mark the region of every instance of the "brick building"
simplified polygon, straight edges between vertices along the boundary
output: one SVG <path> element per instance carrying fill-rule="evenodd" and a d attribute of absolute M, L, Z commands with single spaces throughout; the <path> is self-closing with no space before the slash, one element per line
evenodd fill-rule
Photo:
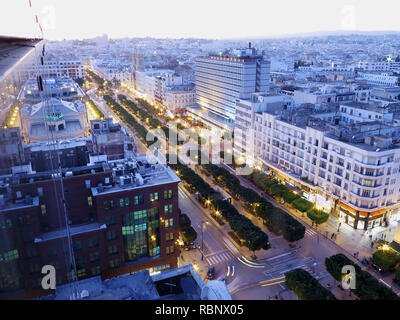
<path fill-rule="evenodd" d="M 41 270 L 43 265 L 53 265 L 56 269 L 56 280 L 58 285 L 66 283 L 72 279 L 73 266 L 68 255 L 73 252 L 78 280 L 100 275 L 104 279 L 144 269 L 154 272 L 177 267 L 178 248 L 175 244 L 178 236 L 178 187 L 179 179 L 170 168 L 160 164 L 149 164 L 144 156 L 133 160 L 97 161 L 92 159 L 89 165 L 62 170 L 62 179 L 56 174 L 49 172 L 35 172 L 28 166 L 13 168 L 13 174 L 0 177 L 0 294 L 4 297 L 30 298 L 53 293 L 41 289 Z M 72 244 L 72 252 L 68 243 L 66 223 L 67 223 Z M 64 193 L 67 218 L 65 214 L 62 193 Z"/>

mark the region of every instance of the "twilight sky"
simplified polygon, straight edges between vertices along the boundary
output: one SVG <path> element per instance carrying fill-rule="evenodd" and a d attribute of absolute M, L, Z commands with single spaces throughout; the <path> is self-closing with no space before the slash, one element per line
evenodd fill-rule
<path fill-rule="evenodd" d="M 353 30 L 368 31 L 400 30 L 400 4 L 398 0 L 250 0 L 99 0 L 31 0 L 32 8 L 29 8 L 29 0 L 0 0 L 0 35 L 31 36 L 40 34 L 34 19 L 37 14 L 45 32 L 45 38 L 53 40 L 91 38 L 105 33 L 111 38 L 134 37 L 186 38 L 195 37 L 220 39 L 225 38 L 267 37 L 321 31 Z"/>

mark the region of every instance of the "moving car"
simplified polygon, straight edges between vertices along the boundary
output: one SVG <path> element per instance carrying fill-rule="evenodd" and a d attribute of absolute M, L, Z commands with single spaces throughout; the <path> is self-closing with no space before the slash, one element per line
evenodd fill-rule
<path fill-rule="evenodd" d="M 209 266 L 207 274 L 207 279 L 211 280 L 215 278 L 215 267 L 213 266 Z"/>

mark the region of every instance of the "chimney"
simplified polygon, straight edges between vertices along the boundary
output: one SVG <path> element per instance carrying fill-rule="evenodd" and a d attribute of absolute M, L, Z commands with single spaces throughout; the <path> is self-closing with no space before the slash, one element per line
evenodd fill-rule
<path fill-rule="evenodd" d="M 251 42 L 249 42 L 249 49 L 251 49 Z"/>

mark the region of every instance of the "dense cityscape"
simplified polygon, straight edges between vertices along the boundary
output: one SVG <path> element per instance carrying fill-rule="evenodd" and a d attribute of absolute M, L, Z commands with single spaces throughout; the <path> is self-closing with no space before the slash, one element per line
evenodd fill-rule
<path fill-rule="evenodd" d="M 321 33 L 302 36 L 242 39 L 162 38 L 146 37 L 112 38 L 104 34 L 93 38 L 69 40 L 47 40 L 43 37 L 0 36 L 0 299 L 77 300 L 399 300 L 400 288 L 400 32 Z"/>

